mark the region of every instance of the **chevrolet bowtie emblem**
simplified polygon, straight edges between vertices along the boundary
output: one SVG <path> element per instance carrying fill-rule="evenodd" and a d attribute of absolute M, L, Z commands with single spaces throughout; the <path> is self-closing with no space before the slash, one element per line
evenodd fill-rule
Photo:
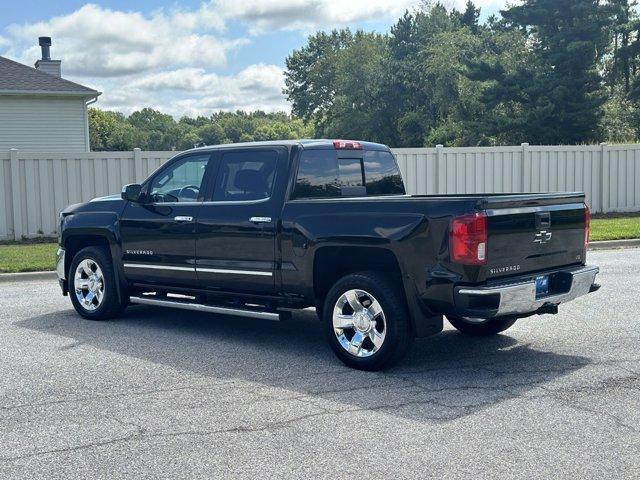
<path fill-rule="evenodd" d="M 552 232 L 550 232 L 546 230 L 542 230 L 535 234 L 534 244 L 535 243 L 544 244 L 550 241 L 552 237 Z"/>

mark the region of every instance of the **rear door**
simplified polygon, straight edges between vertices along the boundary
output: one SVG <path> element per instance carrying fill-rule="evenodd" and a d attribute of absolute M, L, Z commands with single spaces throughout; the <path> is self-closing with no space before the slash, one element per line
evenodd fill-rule
<path fill-rule="evenodd" d="M 217 155 L 217 174 L 208 194 L 208 201 L 204 202 L 198 217 L 196 250 L 198 280 L 201 287 L 221 291 L 266 293 L 276 291 L 276 238 L 279 216 L 286 187 L 288 150 L 283 147 L 256 147 L 249 148 L 222 150 Z"/>
<path fill-rule="evenodd" d="M 490 278 L 534 272 L 574 264 L 585 263 L 585 208 L 583 195 L 540 194 L 537 201 L 534 194 L 528 199 L 515 197 L 511 200 L 506 197 L 490 199 L 487 208 L 488 241 L 487 262 L 487 276 Z"/>

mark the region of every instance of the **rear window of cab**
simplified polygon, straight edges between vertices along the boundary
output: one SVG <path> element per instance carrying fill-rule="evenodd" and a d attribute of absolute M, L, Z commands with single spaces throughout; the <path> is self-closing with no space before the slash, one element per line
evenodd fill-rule
<path fill-rule="evenodd" d="M 337 150 L 325 149 L 327 150 L 303 150 L 300 156 L 295 186 L 292 199 L 393 195 L 405 195 L 405 190 L 400 171 L 392 154 L 387 151 L 365 151 L 353 156 L 355 158 L 345 158 L 343 153 L 339 158 Z"/>

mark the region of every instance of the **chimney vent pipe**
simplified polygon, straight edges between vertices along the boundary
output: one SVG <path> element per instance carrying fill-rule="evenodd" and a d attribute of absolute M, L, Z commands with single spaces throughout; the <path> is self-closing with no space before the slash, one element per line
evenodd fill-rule
<path fill-rule="evenodd" d="M 42 60 L 51 60 L 50 53 L 50 47 L 52 43 L 51 38 L 52 37 L 39 37 L 39 45 L 41 46 L 42 56 Z"/>

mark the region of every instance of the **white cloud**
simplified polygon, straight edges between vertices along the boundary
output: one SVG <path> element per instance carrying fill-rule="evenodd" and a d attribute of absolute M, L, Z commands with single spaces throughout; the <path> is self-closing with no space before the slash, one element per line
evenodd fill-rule
<path fill-rule="evenodd" d="M 420 3 L 417 0 L 265 0 L 218 0 L 217 4 L 223 17 L 239 19 L 248 24 L 251 31 L 256 34 L 275 29 L 288 30 L 307 30 L 319 28 L 330 28 L 352 24 L 357 22 L 392 19 L 398 17 L 408 8 L 412 8 Z"/>
<path fill-rule="evenodd" d="M 34 44 L 36 38 L 44 32 L 53 37 L 55 54 L 64 60 L 65 72 L 76 75 L 90 75 L 96 77 L 119 76 L 158 68 L 196 64 L 219 67 L 227 62 L 227 51 L 247 42 L 245 39 L 228 40 L 212 34 L 222 32 L 224 28 L 224 21 L 210 2 L 193 11 L 175 10 L 168 12 L 161 9 L 147 16 L 139 12 L 125 12 L 113 10 L 92 4 L 85 5 L 71 14 L 54 17 L 47 21 L 30 24 L 12 25 L 7 29 L 13 40 L 13 54 L 31 63 L 39 55 L 39 47 Z"/>
<path fill-rule="evenodd" d="M 301 30 L 306 31 L 321 28 L 333 28 L 371 21 L 394 20 L 403 14 L 405 10 L 412 10 L 421 4 L 420 0 L 257 0 L 218 0 L 217 4 L 222 17 L 238 19 L 246 23 L 253 34 L 258 34 L 275 29 L 282 30 Z M 476 6 L 484 8 L 497 8 L 504 7 L 507 0 L 474 0 Z M 439 0 L 447 6 L 464 9 L 467 0 Z"/>
<path fill-rule="evenodd" d="M 313 30 L 349 26 L 361 26 L 365 22 L 392 22 L 405 11 L 418 5 L 421 0 L 208 0 L 193 8 L 165 8 L 146 13 L 133 10 L 122 11 L 89 3 L 68 14 L 53 17 L 45 21 L 10 25 L 0 33 L 0 53 L 30 65 L 41 55 L 36 40 L 39 35 L 53 36 L 53 57 L 62 59 L 62 72 L 65 77 L 103 91 L 97 106 L 129 112 L 149 105 L 176 116 L 201 114 L 208 115 L 214 110 L 259 109 L 269 111 L 290 109 L 282 93 L 283 72 L 281 67 L 262 63 L 249 66 L 235 74 L 221 75 L 215 71 L 228 66 L 228 55 L 244 44 L 252 43 L 259 47 L 259 34 L 276 30 L 298 31 L 305 33 Z M 494 8 L 504 6 L 506 0 L 475 0 L 476 5 Z M 249 33 L 230 35 L 227 25 L 231 23 L 235 28 L 240 22 Z M 448 0 L 458 8 L 463 8 L 467 0 Z"/>
<path fill-rule="evenodd" d="M 504 8 L 508 2 L 508 0 L 473 0 L 474 4 L 478 7 L 483 8 L 490 8 L 495 9 Z M 461 10 L 465 8 L 467 0 L 453 0 L 453 4 L 457 9 Z M 512 0 L 508 3 L 518 3 L 520 0 Z"/>
<path fill-rule="evenodd" d="M 127 113 L 146 106 L 151 106 L 178 117 L 182 115 L 210 115 L 213 111 L 244 109 L 242 110 L 288 111 L 289 107 L 281 92 L 284 85 L 283 69 L 274 65 L 256 64 L 247 67 L 235 75 L 221 75 L 206 72 L 203 68 L 186 68 L 142 75 L 120 86 L 115 80 L 109 79 L 101 87 L 105 93 L 100 100 L 101 108 L 117 110 Z"/>

